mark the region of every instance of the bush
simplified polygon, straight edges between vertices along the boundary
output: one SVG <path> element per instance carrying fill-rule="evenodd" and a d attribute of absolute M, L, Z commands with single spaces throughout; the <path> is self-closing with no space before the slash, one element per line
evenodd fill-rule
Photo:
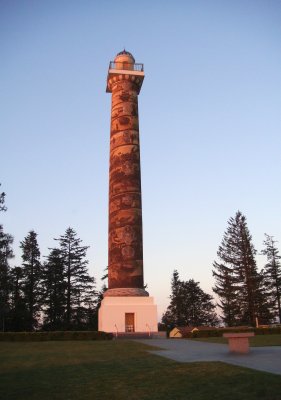
<path fill-rule="evenodd" d="M 281 334 L 281 327 L 268 327 L 264 328 L 242 327 L 232 327 L 227 328 L 223 328 L 206 330 L 200 330 L 192 332 L 189 332 L 183 335 L 184 338 L 197 338 L 218 337 L 222 337 L 224 333 L 234 333 L 234 332 L 238 333 L 253 332 L 257 335 Z"/>
<path fill-rule="evenodd" d="M 281 334 L 281 327 L 269 327 L 265 328 L 259 327 L 260 328 L 255 328 L 254 331 L 256 335 L 264 335 L 277 334 Z"/>
<path fill-rule="evenodd" d="M 100 331 L 96 332 L 97 331 L 49 331 L 47 332 L 0 332 L 0 341 L 8 341 L 12 342 L 17 341 L 29 342 L 50 341 L 59 341 L 82 340 L 109 340 L 113 339 L 113 334 Z"/>

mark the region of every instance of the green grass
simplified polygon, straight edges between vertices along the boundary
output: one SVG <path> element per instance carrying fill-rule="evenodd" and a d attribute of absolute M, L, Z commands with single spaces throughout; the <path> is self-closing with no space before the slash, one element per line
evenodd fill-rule
<path fill-rule="evenodd" d="M 249 339 L 251 348 L 252 347 L 275 346 L 281 346 L 281 335 L 279 334 L 276 334 L 272 335 L 257 335 Z M 211 337 L 209 338 L 200 338 L 192 339 L 192 340 L 208 342 L 213 343 L 220 343 L 227 344 L 227 339 L 226 339 L 222 337 Z M 280 398 L 281 400 L 281 396 L 280 394 Z"/>
<path fill-rule="evenodd" d="M 121 340 L 100 342 L 93 341 L 57 342 L 31 342 L 27 343 L 5 342 L 0 343 L 0 398 L 4 400 L 18 399 L 25 400 L 83 400 L 87 399 L 96 400 L 104 399 L 119 400 L 206 400 L 255 400 L 260 399 L 281 400 L 281 380 L 280 376 L 216 362 L 212 363 L 178 363 L 147 352 L 153 348 L 137 342 Z"/>

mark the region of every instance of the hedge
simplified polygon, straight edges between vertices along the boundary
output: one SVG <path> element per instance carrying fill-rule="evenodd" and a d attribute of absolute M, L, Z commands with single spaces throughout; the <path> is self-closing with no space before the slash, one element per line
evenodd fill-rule
<path fill-rule="evenodd" d="M 184 338 L 196 338 L 217 337 L 222 337 L 224 333 L 233 333 L 254 332 L 256 336 L 257 335 L 281 334 L 281 327 L 256 328 L 248 327 L 250 328 L 226 328 L 222 329 L 200 330 L 192 332 L 189 332 L 183 335 Z"/>
<path fill-rule="evenodd" d="M 35 342 L 46 341 L 59 341 L 82 340 L 109 340 L 113 339 L 113 334 L 100 331 L 96 332 L 97 331 L 51 331 L 43 332 L 0 332 L 0 341 L 15 341 L 30 342 L 37 341 Z"/>
<path fill-rule="evenodd" d="M 260 335 L 277 334 L 281 334 L 281 326 L 276 327 L 260 328 L 256 328 L 252 331 L 254 331 L 256 335 Z"/>

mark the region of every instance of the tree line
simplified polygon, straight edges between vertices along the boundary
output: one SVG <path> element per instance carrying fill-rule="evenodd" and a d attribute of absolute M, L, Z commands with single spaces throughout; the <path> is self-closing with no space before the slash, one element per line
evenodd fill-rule
<path fill-rule="evenodd" d="M 88 261 L 86 257 L 88 246 L 84 246 L 74 230 L 69 227 L 62 236 L 55 239 L 57 246 L 49 249 L 49 253 L 42 263 L 36 232 L 31 230 L 20 244 L 22 262 L 20 266 L 10 267 L 10 260 L 14 257 L 12 245 L 13 237 L 5 231 L 0 223 L 0 330 L 9 331 L 31 331 L 39 328 L 47 330 L 97 329 L 98 321 L 98 311 L 106 286 L 97 292 L 95 279 L 88 273 Z M 178 271 L 175 270 L 172 277 L 170 303 L 162 318 L 164 325 L 193 326 L 205 325 L 216 326 L 221 322 L 227 326 L 266 324 L 277 322 L 281 323 L 281 257 L 273 236 L 265 235 L 264 246 L 260 254 L 266 256 L 267 261 L 262 270 L 258 271 L 256 260 L 257 251 L 254 247 L 245 216 L 239 210 L 235 216 L 230 218 L 217 253 L 217 259 L 213 263 L 212 271 L 214 279 L 213 291 L 219 299 L 216 304 L 212 296 L 201 289 L 199 283 L 191 279 L 185 281 L 180 279 Z M 0 212 L 6 212 L 5 197 L 4 191 L 0 196 Z M 220 310 L 219 317 L 216 312 L 217 306 Z M 102 280 L 107 278 L 106 271 Z"/>
<path fill-rule="evenodd" d="M 281 257 L 273 236 L 266 234 L 261 254 L 265 256 L 267 261 L 262 270 L 258 271 L 256 260 L 257 251 L 252 242 L 252 238 L 247 225 L 246 217 L 239 211 L 230 219 L 217 253 L 217 259 L 213 263 L 212 273 L 215 281 L 213 291 L 220 300 L 216 303 L 211 295 L 204 293 L 197 282 L 192 279 L 185 281 L 179 280 L 178 270 L 174 271 L 171 283 L 170 303 L 162 318 L 164 325 L 179 326 L 189 325 L 194 326 L 205 325 L 216 326 L 220 321 L 226 326 L 239 326 L 243 325 L 252 326 L 281 322 L 281 310 L 280 306 L 281 288 Z M 215 312 L 216 306 L 221 310 L 219 318 Z"/>
<path fill-rule="evenodd" d="M 88 261 L 86 257 L 88 246 L 83 246 L 82 241 L 70 226 L 59 238 L 55 239 L 57 246 L 49 249 L 49 253 L 42 263 L 36 232 L 32 229 L 20 244 L 20 248 L 22 252 L 22 265 L 12 267 L 8 264 L 14 256 L 12 247 L 13 237 L 9 234 L 5 233 L 2 224 L 0 227 L 0 329 L 4 331 L 32 331 L 39 328 L 47 330 L 66 330 L 97 329 L 97 314 L 102 295 L 96 291 L 96 281 L 88 272 Z M 0 211 L 6 211 L 5 200 L 5 192 L 0 194 Z"/>

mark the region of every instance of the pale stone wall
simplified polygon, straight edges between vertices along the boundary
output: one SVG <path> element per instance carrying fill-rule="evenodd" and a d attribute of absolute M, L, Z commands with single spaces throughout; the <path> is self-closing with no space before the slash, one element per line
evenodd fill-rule
<path fill-rule="evenodd" d="M 158 332 L 157 313 L 157 307 L 154 303 L 153 297 L 105 297 L 102 302 L 99 312 L 99 330 L 112 333 L 121 332 L 125 332 L 125 313 L 135 313 L 135 332 Z"/>

